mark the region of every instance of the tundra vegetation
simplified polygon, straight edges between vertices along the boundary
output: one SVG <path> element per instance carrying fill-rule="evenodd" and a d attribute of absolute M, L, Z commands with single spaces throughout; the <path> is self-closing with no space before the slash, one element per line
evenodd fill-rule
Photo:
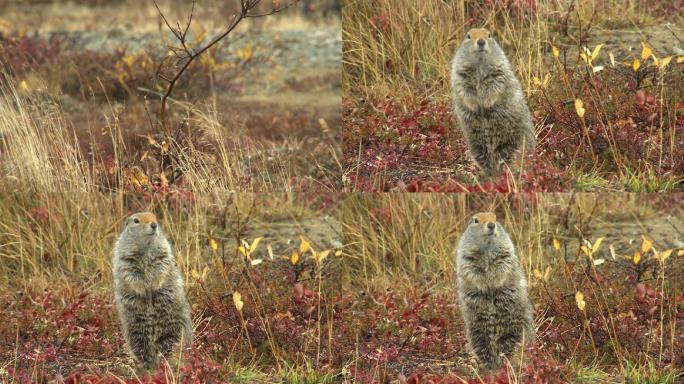
<path fill-rule="evenodd" d="M 558 2 L 527 0 L 485 1 L 378 1 L 350 1 L 343 9 L 343 131 L 344 185 L 349 189 L 367 191 L 500 191 L 662 191 L 681 190 L 684 177 L 684 32 L 681 1 L 636 2 L 631 0 L 601 1 L 585 0 Z M 484 27 L 491 31 L 516 71 L 533 115 L 537 140 L 536 152 L 509 164 L 509 170 L 493 180 L 482 178 L 466 153 L 467 145 L 453 118 L 449 73 L 451 60 L 465 33 L 472 27 Z"/>

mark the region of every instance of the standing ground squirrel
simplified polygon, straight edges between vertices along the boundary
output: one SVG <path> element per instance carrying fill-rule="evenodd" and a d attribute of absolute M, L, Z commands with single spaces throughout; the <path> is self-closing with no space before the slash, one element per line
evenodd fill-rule
<path fill-rule="evenodd" d="M 183 279 L 176 263 L 172 248 L 158 224 L 155 215 L 148 212 L 132 214 L 126 221 L 124 228 L 115 245 L 113 260 L 113 270 L 115 299 L 126 342 L 136 360 L 147 370 L 154 369 L 158 365 L 160 354 L 166 357 L 170 355 L 174 344 L 181 340 L 188 342 L 192 339 L 192 327 L 189 304 L 185 296 Z"/>
<path fill-rule="evenodd" d="M 534 128 L 531 115 L 522 93 L 521 87 L 508 60 L 496 41 L 487 29 L 479 28 L 470 30 L 453 58 L 451 70 L 451 86 L 454 105 L 454 113 L 467 142 L 471 154 L 478 165 L 489 177 L 500 172 L 501 163 L 510 161 L 514 153 L 524 145 L 529 149 L 533 149 L 535 144 Z"/>
<path fill-rule="evenodd" d="M 526 341 L 533 341 L 535 330 L 532 309 L 527 290 L 527 283 L 510 237 L 497 221 L 494 213 L 476 213 L 461 237 L 457 252 L 457 278 L 460 310 L 464 319 L 467 339 L 471 349 L 485 369 L 492 369 L 501 365 L 501 355 L 511 355 L 517 344 L 523 340 L 523 334 Z"/>

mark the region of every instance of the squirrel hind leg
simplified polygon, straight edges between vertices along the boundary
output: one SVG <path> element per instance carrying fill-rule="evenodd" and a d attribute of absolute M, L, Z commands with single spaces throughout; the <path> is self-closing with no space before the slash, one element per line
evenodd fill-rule
<path fill-rule="evenodd" d="M 493 369 L 499 366 L 501 362 L 501 358 L 497 353 L 495 346 L 491 337 L 486 331 L 475 331 L 471 336 L 469 344 L 480 365 L 481 369 L 488 371 Z"/>
<path fill-rule="evenodd" d="M 493 154 L 487 159 L 482 163 L 477 162 L 480 169 L 482 177 L 489 181 L 499 176 L 501 173 L 503 162 L 499 157 Z"/>
<path fill-rule="evenodd" d="M 499 165 L 495 158 L 495 153 L 489 150 L 483 145 L 471 144 L 469 146 L 468 154 L 477 167 L 481 176 L 488 178 L 495 176 L 499 173 L 500 166 Z"/>
<path fill-rule="evenodd" d="M 155 370 L 159 362 L 159 358 L 156 346 L 147 339 L 147 335 L 137 334 L 132 334 L 130 338 L 130 346 L 129 344 L 130 351 L 138 365 L 143 371 L 151 371 Z"/>

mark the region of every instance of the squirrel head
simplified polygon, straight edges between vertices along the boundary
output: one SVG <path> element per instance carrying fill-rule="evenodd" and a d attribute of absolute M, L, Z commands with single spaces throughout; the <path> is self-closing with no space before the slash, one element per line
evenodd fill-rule
<path fill-rule="evenodd" d="M 468 281 L 481 289 L 489 287 L 500 287 L 507 281 L 520 277 L 520 269 L 519 262 L 512 239 L 496 219 L 496 215 L 491 212 L 482 212 L 472 216 L 464 232 L 461 237 L 457 251 L 457 266 L 460 281 Z"/>
<path fill-rule="evenodd" d="M 139 212 L 128 217 L 125 222 L 123 231 L 126 235 L 134 237 L 139 239 L 150 238 L 157 236 L 161 233 L 161 229 L 158 223 L 156 216 L 150 212 Z"/>
<path fill-rule="evenodd" d="M 492 43 L 496 43 L 492 37 L 490 31 L 484 28 L 474 28 L 469 30 L 465 37 L 464 41 L 462 43 L 462 47 L 465 47 L 473 52 L 489 52 Z"/>
<path fill-rule="evenodd" d="M 473 215 L 470 221 L 466 230 L 467 232 L 471 232 L 479 237 L 495 237 L 501 234 L 501 230 L 500 225 L 497 221 L 495 213 L 489 212 L 480 212 Z"/>

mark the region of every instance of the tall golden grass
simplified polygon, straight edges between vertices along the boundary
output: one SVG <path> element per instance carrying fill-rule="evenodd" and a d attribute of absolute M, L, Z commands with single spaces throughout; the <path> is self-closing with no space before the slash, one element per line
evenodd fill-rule
<path fill-rule="evenodd" d="M 570 34 L 578 33 L 582 26 L 605 30 L 616 27 L 658 22 L 643 3 L 631 0 L 613 0 L 608 2 L 589 0 L 568 3 L 535 1 L 529 2 L 480 2 L 461 0 L 447 2 L 435 0 L 417 2 L 406 0 L 383 0 L 379 1 L 357 0 L 345 5 L 342 13 L 344 52 L 343 73 L 346 90 L 369 91 L 378 88 L 410 86 L 414 82 L 429 82 L 442 91 L 448 89 L 449 68 L 453 53 L 460 43 L 467 29 L 477 26 L 488 28 L 496 37 L 524 84 L 531 89 L 533 75 L 542 78 L 548 70 L 548 45 L 561 37 L 558 29 L 568 27 Z"/>
<path fill-rule="evenodd" d="M 136 153 L 131 148 L 131 134 L 122 128 L 112 105 L 101 112 L 107 122 L 101 132 L 96 132 L 96 127 L 88 127 L 90 138 L 88 146 L 78 142 L 74 129 L 55 98 L 38 90 L 26 90 L 11 81 L 0 86 L 0 165 L 6 176 L 0 186 L 3 190 L 48 192 L 65 191 L 91 192 L 101 190 L 134 190 L 130 164 L 137 163 Z M 264 143 L 248 137 L 243 126 L 236 122 L 228 126 L 219 122 L 216 107 L 202 107 L 187 103 L 176 103 L 175 107 L 184 111 L 186 128 L 183 137 L 192 139 L 179 141 L 172 137 L 165 138 L 170 142 L 168 150 L 175 159 L 174 170 L 182 174 L 183 188 L 198 193 L 209 193 L 213 191 L 237 191 L 241 192 L 262 191 L 292 191 L 299 187 L 292 182 L 295 177 L 305 181 L 310 175 L 302 175 L 294 156 L 280 155 L 281 151 L 288 152 L 272 143 Z M 334 179 L 325 159 L 311 157 L 309 165 Z M 325 148 L 315 148 L 326 157 L 338 158 L 337 149 L 332 145 Z M 113 175 L 107 175 L 103 167 L 111 154 L 113 158 Z M 197 141 L 210 144 L 211 151 L 195 146 Z M 160 179 L 160 174 L 148 174 L 149 180 Z M 144 136 L 136 136 L 133 140 L 147 142 Z M 301 143 L 289 143 L 302 152 Z"/>
<path fill-rule="evenodd" d="M 353 89 L 363 92 L 383 91 L 388 89 L 408 91 L 418 83 L 427 84 L 436 93 L 446 97 L 449 84 L 449 66 L 455 49 L 460 43 L 465 32 L 474 25 L 480 25 L 490 29 L 505 46 L 507 53 L 523 82 L 529 85 L 532 76 L 542 73 L 543 66 L 542 45 L 549 40 L 548 23 L 540 16 L 544 12 L 537 12 L 534 17 L 512 17 L 502 6 L 494 7 L 462 0 L 450 2 L 436 1 L 423 1 L 386 0 L 382 1 L 356 1 L 343 9 L 343 41 L 344 45 L 343 70 L 343 83 L 347 90 Z M 485 18 L 473 20 L 481 14 Z"/>
<path fill-rule="evenodd" d="M 213 262 L 208 244 L 210 237 L 220 243 L 229 257 L 237 252 L 238 239 L 249 239 L 262 232 L 264 223 L 283 221 L 294 227 L 299 220 L 312 217 L 314 211 L 304 203 L 304 196 L 299 194 L 275 193 L 266 195 L 246 193 L 219 193 L 164 197 L 146 197 L 135 194 L 115 193 L 36 193 L 17 192 L 4 194 L 0 202 L 0 285 L 6 287 L 33 283 L 37 279 L 46 283 L 64 278 L 80 282 L 84 276 L 99 274 L 105 282 L 110 281 L 111 259 L 113 247 L 125 217 L 132 212 L 149 210 L 157 213 L 161 220 L 164 231 L 174 245 L 179 262 L 187 278 L 191 270 L 198 271 Z M 240 233 L 218 232 L 228 230 L 217 226 L 222 222 Z"/>
<path fill-rule="evenodd" d="M 518 247 L 529 278 L 534 269 L 542 269 L 552 262 L 547 256 L 552 237 L 571 242 L 578 256 L 582 238 L 589 240 L 610 229 L 615 222 L 651 219 L 660 213 L 652 207 L 647 195 L 624 193 L 599 194 L 589 193 L 562 193 L 518 194 L 438 194 L 432 193 L 392 194 L 351 194 L 344 202 L 341 207 L 348 259 L 345 265 L 353 275 L 374 276 L 388 274 L 442 274 L 450 282 L 455 264 L 455 250 L 460 236 L 472 214 L 478 211 L 494 211 Z M 681 208 L 675 208 L 671 215 L 681 214 Z"/>
<path fill-rule="evenodd" d="M 48 97 L 38 94 L 31 96 L 19 91 L 10 83 L 3 83 L 0 87 L 0 163 L 6 177 L 2 179 L 6 188 L 8 183 L 14 188 L 21 190 L 58 191 L 62 190 L 87 191 L 94 189 L 84 157 L 77 145 L 74 132 L 69 128 L 57 104 Z"/>

